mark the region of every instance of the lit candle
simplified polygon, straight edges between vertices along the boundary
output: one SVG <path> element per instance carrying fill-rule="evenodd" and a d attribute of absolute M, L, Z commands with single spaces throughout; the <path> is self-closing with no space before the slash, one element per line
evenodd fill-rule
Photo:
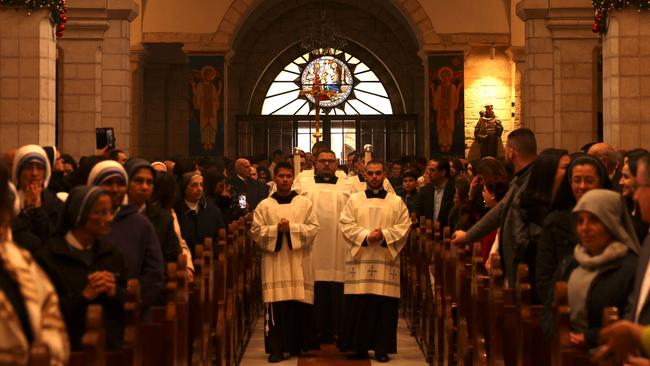
<path fill-rule="evenodd" d="M 372 155 L 373 149 L 372 145 L 369 144 L 365 144 L 363 149 L 364 151 L 364 163 L 366 166 L 368 162 L 372 159 Z"/>
<path fill-rule="evenodd" d="M 301 171 L 301 160 L 300 162 L 301 156 L 301 149 L 298 147 L 294 147 L 293 150 L 293 162 L 295 175 L 298 175 Z"/>

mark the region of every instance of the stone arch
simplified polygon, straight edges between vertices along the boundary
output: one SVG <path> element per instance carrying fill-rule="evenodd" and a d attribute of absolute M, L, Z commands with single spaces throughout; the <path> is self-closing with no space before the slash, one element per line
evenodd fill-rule
<path fill-rule="evenodd" d="M 389 0 L 400 12 L 412 29 L 420 49 L 426 44 L 437 43 L 439 39 L 432 24 L 430 19 L 418 0 Z M 232 48 L 236 35 L 252 11 L 266 0 L 234 0 L 226 12 L 215 33 L 214 39 L 218 40 L 225 45 L 228 49 Z"/>

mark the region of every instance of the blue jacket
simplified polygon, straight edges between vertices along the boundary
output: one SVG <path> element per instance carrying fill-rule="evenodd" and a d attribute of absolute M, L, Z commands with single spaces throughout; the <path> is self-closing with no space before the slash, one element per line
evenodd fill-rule
<path fill-rule="evenodd" d="M 137 278 L 140 282 L 141 295 L 144 308 L 159 303 L 162 299 L 163 280 L 165 268 L 160 244 L 155 229 L 146 217 L 138 212 L 136 206 L 123 206 L 115 215 L 111 230 L 111 234 L 102 239 L 114 246 L 122 255 L 126 264 L 128 278 Z"/>

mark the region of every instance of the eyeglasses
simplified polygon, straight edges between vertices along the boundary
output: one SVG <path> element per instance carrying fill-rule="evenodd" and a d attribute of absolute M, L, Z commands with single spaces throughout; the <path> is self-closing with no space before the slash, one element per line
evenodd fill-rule
<path fill-rule="evenodd" d="M 318 162 L 322 164 L 334 164 L 338 162 L 336 159 L 319 159 Z"/>

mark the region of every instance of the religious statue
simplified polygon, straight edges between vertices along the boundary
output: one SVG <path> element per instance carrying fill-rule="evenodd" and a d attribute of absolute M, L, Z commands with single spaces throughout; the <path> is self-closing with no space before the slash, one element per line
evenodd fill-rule
<path fill-rule="evenodd" d="M 221 78 L 217 78 L 216 85 L 214 81 L 218 74 L 217 70 L 212 65 L 207 65 L 202 68 L 200 74 L 200 82 L 192 82 L 193 100 L 193 106 L 199 113 L 199 123 L 201 138 L 201 144 L 206 151 L 211 151 L 216 141 L 217 125 L 217 121 L 221 106 L 221 98 L 223 87 Z"/>
<path fill-rule="evenodd" d="M 455 127 L 455 113 L 458 106 L 458 89 L 456 85 L 452 83 L 453 71 L 450 67 L 445 66 L 439 69 L 437 75 L 441 82 L 435 90 L 434 78 L 430 78 L 429 86 L 431 90 L 433 98 L 433 109 L 437 112 L 436 121 L 436 125 L 438 137 L 438 142 L 441 152 L 450 152 L 453 142 L 453 135 Z"/>
<path fill-rule="evenodd" d="M 498 157 L 499 146 L 501 145 L 501 137 L 503 129 L 501 121 L 497 119 L 494 113 L 492 105 L 485 105 L 485 111 L 479 112 L 480 116 L 479 120 L 475 127 L 474 135 L 476 141 L 479 145 L 480 151 L 480 159 L 487 156 Z"/>

